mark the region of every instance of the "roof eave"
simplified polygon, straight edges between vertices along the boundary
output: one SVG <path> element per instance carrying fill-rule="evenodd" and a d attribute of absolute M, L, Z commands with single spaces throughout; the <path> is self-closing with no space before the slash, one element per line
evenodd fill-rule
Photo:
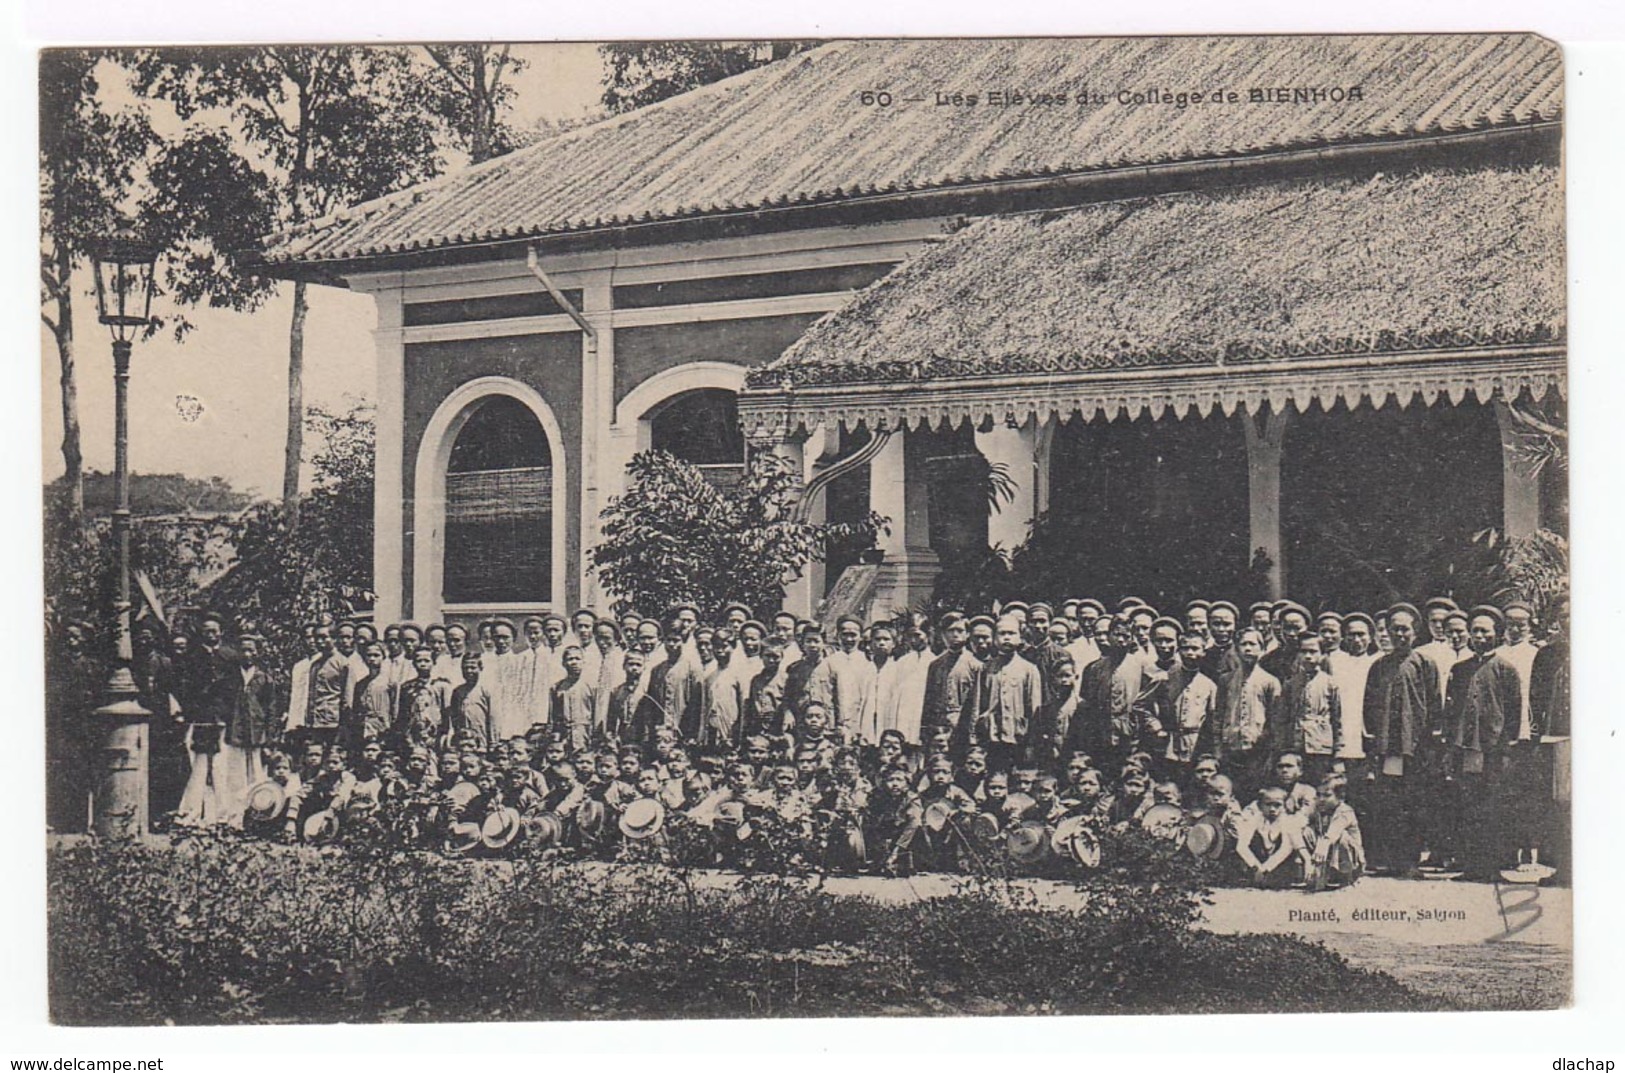
<path fill-rule="evenodd" d="M 1370 167 L 1409 167 L 1450 162 L 1468 165 L 1483 161 L 1514 163 L 1540 159 L 1555 160 L 1560 153 L 1562 121 L 1559 117 L 1529 123 L 1398 137 L 1381 137 L 1331 144 L 1003 179 L 991 179 L 924 189 L 840 195 L 812 203 L 718 211 L 664 219 L 561 230 L 353 256 L 271 261 L 259 250 L 241 253 L 244 264 L 262 276 L 343 286 L 348 275 L 524 258 L 529 247 L 539 246 L 544 253 L 644 245 L 806 228 L 955 214 L 978 215 L 1166 193 L 1201 185 L 1262 181 Z"/>

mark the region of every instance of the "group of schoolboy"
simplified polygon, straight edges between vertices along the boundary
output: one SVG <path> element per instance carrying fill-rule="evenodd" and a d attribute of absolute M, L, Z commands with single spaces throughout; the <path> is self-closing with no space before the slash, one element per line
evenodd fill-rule
<path fill-rule="evenodd" d="M 284 679 L 285 710 L 244 729 L 240 703 L 177 717 L 223 725 L 210 739 L 235 746 L 200 775 L 195 751 L 179 819 L 243 816 L 244 826 L 299 839 L 327 839 L 348 825 L 408 820 L 424 840 L 465 852 L 494 852 L 525 838 L 604 850 L 662 837 L 661 826 L 682 822 L 716 834 L 719 855 L 754 824 L 815 834 L 831 868 L 963 868 L 1017 832 L 1146 823 L 1187 829 L 1204 818 L 1239 880 L 1277 886 L 1309 879 L 1348 882 L 1368 866 L 1410 876 L 1425 862 L 1481 878 L 1504 866 L 1534 864 L 1561 811 L 1549 742 L 1567 737 L 1567 645 L 1555 630 L 1539 645 L 1528 606 L 1458 608 L 1444 597 L 1373 614 L 1312 614 L 1290 600 L 1239 607 L 1196 599 L 1178 620 L 1130 597 L 1110 613 L 1096 600 L 1004 604 L 994 616 L 913 616 L 869 624 L 842 617 L 832 632 L 784 613 L 764 623 L 732 604 L 712 627 L 688 604 L 657 618 L 543 615 L 462 625 L 311 624 L 307 652 Z M 233 673 L 246 689 L 255 676 L 238 661 Z"/>

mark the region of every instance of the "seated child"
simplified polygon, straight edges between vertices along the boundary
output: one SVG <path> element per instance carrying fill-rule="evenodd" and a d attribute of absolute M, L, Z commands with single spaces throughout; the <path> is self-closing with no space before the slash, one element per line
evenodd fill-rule
<path fill-rule="evenodd" d="M 954 779 L 955 783 L 975 800 L 980 801 L 985 795 L 985 782 L 988 772 L 988 754 L 986 749 L 979 745 L 972 745 L 966 751 Z"/>
<path fill-rule="evenodd" d="M 1054 775 L 1042 775 L 1035 782 L 1032 796 L 1035 803 L 1033 807 L 1024 818 L 1040 820 L 1047 825 L 1052 826 L 1065 816 L 1065 807 L 1061 802 L 1059 796 L 1059 781 Z"/>
<path fill-rule="evenodd" d="M 1063 818 L 1075 816 L 1085 816 L 1098 823 L 1104 821 L 1106 812 L 1110 805 L 1110 799 L 1104 796 L 1100 773 L 1092 768 L 1086 768 L 1072 775 L 1072 780 L 1060 802 L 1063 809 Z"/>
<path fill-rule="evenodd" d="M 278 784 L 284 793 L 286 804 L 281 814 L 263 823 L 257 822 L 251 814 L 244 817 L 244 832 L 262 837 L 286 837 L 290 839 L 296 834 L 303 790 L 299 776 L 293 772 L 291 759 L 286 753 L 272 752 L 267 762 L 267 775 L 269 780 Z"/>
<path fill-rule="evenodd" d="M 1241 807 L 1234 797 L 1233 784 L 1228 776 L 1214 775 L 1206 784 L 1203 814 L 1219 820 L 1227 836 L 1234 842 L 1238 839 L 1242 813 Z"/>
<path fill-rule="evenodd" d="M 858 751 L 846 746 L 837 752 L 831 777 L 825 785 L 819 800 L 819 807 L 845 822 L 860 822 L 861 815 L 868 805 L 874 786 L 862 773 Z"/>
<path fill-rule="evenodd" d="M 1366 857 L 1357 816 L 1346 802 L 1347 782 L 1340 776 L 1328 776 L 1318 787 L 1316 804 L 1300 836 L 1307 851 L 1308 876 L 1311 888 L 1316 890 L 1353 884 L 1363 875 Z"/>
<path fill-rule="evenodd" d="M 568 760 L 562 760 L 548 769 L 546 782 L 548 788 L 541 803 L 541 812 L 553 812 L 562 817 L 572 817 L 582 802 L 587 799 L 589 792 L 588 784 L 593 778 L 590 768 L 578 766 Z"/>
<path fill-rule="evenodd" d="M 912 791 L 908 772 L 899 766 L 886 771 L 870 802 L 865 833 L 866 841 L 876 873 L 883 875 L 909 874 L 913 867 L 913 854 L 922 829 L 923 811 L 918 798 Z"/>
<path fill-rule="evenodd" d="M 979 805 L 979 810 L 994 817 L 1003 829 L 1009 797 L 1009 775 L 1005 772 L 990 772 L 984 783 L 984 796 Z"/>
<path fill-rule="evenodd" d="M 800 777 L 797 767 L 792 765 L 781 765 L 773 769 L 772 780 L 768 810 L 783 826 L 787 832 L 803 835 L 810 835 L 812 810 L 811 802 L 800 786 Z"/>
<path fill-rule="evenodd" d="M 1303 759 L 1296 753 L 1287 752 L 1280 755 L 1274 767 L 1272 777 L 1266 783 L 1278 787 L 1287 792 L 1285 811 L 1290 815 L 1312 812 L 1316 805 L 1317 797 L 1316 789 L 1303 781 Z"/>
<path fill-rule="evenodd" d="M 1254 805 L 1242 814 L 1236 844 L 1236 855 L 1244 869 L 1244 881 L 1256 886 L 1272 889 L 1283 889 L 1297 882 L 1302 873 L 1304 846 L 1299 834 L 1302 826 L 1285 813 L 1286 792 L 1278 787 L 1266 787 L 1260 791 Z"/>
<path fill-rule="evenodd" d="M 929 786 L 919 795 L 923 815 L 929 816 L 933 805 L 944 804 L 951 810 L 947 821 L 936 831 L 928 822 L 922 832 L 924 845 L 928 850 L 937 869 L 948 870 L 960 868 L 965 847 L 965 837 L 969 834 L 968 822 L 978 811 L 977 801 L 955 780 L 956 774 L 953 764 L 944 753 L 931 758 L 928 767 Z M 922 862 L 916 861 L 917 868 Z"/>
<path fill-rule="evenodd" d="M 752 785 L 761 785 L 768 778 L 767 769 L 772 757 L 772 743 L 767 735 L 753 735 L 745 739 L 744 746 L 744 762 L 750 767 Z"/>
<path fill-rule="evenodd" d="M 1136 766 L 1128 765 L 1121 770 L 1118 791 L 1109 798 L 1105 812 L 1105 822 L 1110 825 L 1137 823 L 1146 810 L 1154 803 L 1151 780 L 1144 770 Z"/>

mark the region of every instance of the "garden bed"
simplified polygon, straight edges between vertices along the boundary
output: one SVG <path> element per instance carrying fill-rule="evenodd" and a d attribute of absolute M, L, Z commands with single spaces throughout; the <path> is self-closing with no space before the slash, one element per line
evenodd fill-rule
<path fill-rule="evenodd" d="M 950 894 L 899 904 L 830 893 L 818 877 L 754 875 L 721 885 L 696 872 L 653 865 L 606 866 L 541 858 L 499 863 L 459 861 L 421 853 L 295 850 L 220 835 L 170 845 L 85 843 L 53 849 L 49 863 L 52 1018 L 67 1024 L 254 1023 L 588 1019 L 592 1018 L 1234 1012 L 1422 1009 L 1439 1003 L 1382 974 L 1355 968 L 1322 946 L 1283 935 L 1214 935 L 1193 927 L 1200 909 L 1199 885 L 1173 875 L 1138 884 L 1097 876 L 1076 908 L 1043 905 L 1022 884 L 965 876 Z"/>

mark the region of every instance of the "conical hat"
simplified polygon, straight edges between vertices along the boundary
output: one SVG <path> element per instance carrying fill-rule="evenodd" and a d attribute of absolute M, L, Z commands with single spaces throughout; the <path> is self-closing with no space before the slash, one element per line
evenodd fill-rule
<path fill-rule="evenodd" d="M 952 805 L 945 801 L 940 799 L 927 805 L 924 811 L 923 822 L 928 829 L 934 832 L 941 831 L 946 825 L 954 810 Z"/>
<path fill-rule="evenodd" d="M 1000 832 L 1000 822 L 998 817 L 988 812 L 979 812 L 971 822 L 972 835 L 982 842 L 991 842 L 996 839 Z"/>

